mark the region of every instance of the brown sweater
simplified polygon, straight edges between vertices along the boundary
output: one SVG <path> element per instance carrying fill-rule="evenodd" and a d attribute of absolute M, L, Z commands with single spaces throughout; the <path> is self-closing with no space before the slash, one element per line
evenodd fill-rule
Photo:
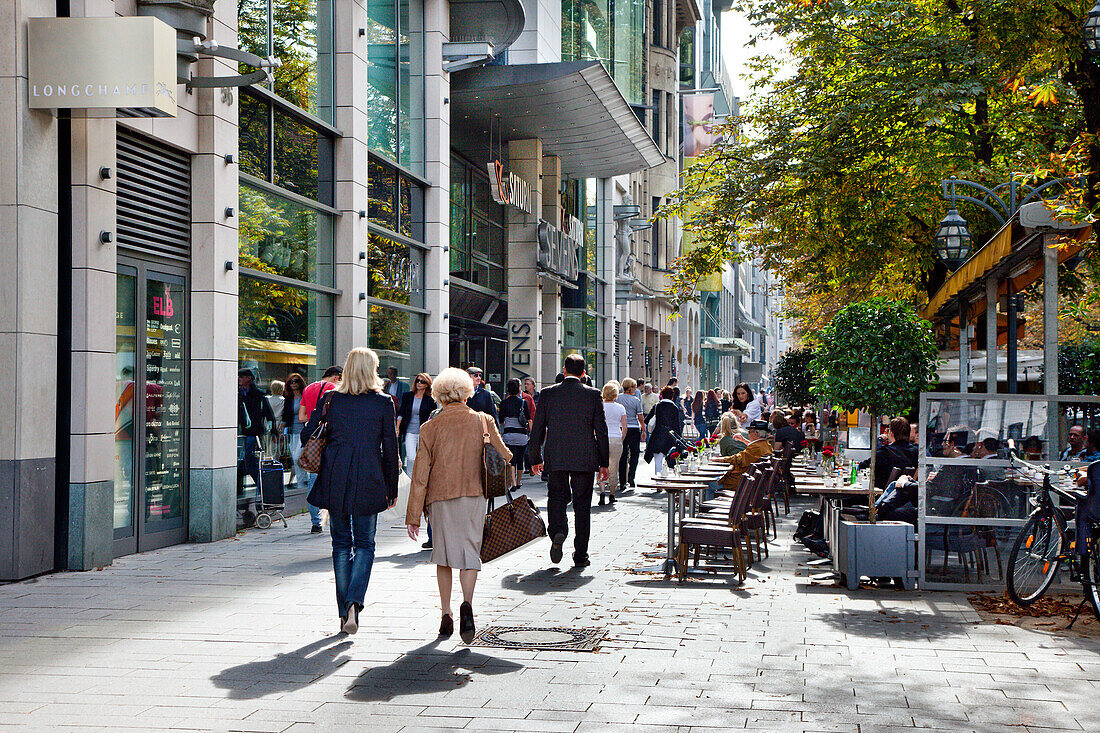
<path fill-rule="evenodd" d="M 492 444 L 507 461 L 513 456 L 503 443 L 494 420 L 488 416 L 473 410 L 463 403 L 451 403 L 444 406 L 439 414 L 421 425 L 418 449 L 411 479 L 411 487 L 406 516 L 406 525 L 420 526 L 425 505 L 458 497 L 482 495 L 481 475 L 484 434 L 487 430 Z"/>
<path fill-rule="evenodd" d="M 765 438 L 760 438 L 751 442 L 742 450 L 734 455 L 717 458 L 713 460 L 731 464 L 731 468 L 720 479 L 722 486 L 727 489 L 737 489 L 741 476 L 750 465 L 774 453 L 771 441 Z"/>

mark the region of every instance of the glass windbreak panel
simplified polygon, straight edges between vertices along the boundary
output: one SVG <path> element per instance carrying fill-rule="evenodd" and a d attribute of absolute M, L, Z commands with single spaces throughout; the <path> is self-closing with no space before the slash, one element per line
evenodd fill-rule
<path fill-rule="evenodd" d="M 241 266 L 298 280 L 328 285 L 331 280 L 330 262 L 332 241 L 331 218 L 315 210 L 275 195 L 241 184 L 239 194 L 241 213 L 239 235 L 239 257 Z"/>
<path fill-rule="evenodd" d="M 1058 438 L 1058 425 L 1053 425 L 1048 435 L 1047 402 L 1038 400 L 984 400 L 980 398 L 964 399 L 954 397 L 929 399 L 929 414 L 921 428 L 923 447 L 931 457 L 964 458 L 971 454 L 976 443 L 991 438 L 997 440 L 1002 454 L 1008 440 L 1012 439 L 1015 445 L 1037 459 L 1057 458 L 1064 446 Z"/>
<path fill-rule="evenodd" d="M 406 375 L 423 371 L 424 355 L 424 317 L 421 315 L 379 305 L 370 305 L 370 329 L 369 346 L 376 351 L 383 366 L 396 366 L 399 374 Z"/>
<path fill-rule="evenodd" d="M 270 106 L 242 93 L 239 98 L 239 140 L 240 170 L 261 179 L 270 180 Z"/>
<path fill-rule="evenodd" d="M 183 419 L 187 406 L 184 399 L 184 371 L 187 361 L 185 327 L 189 314 L 185 313 L 186 300 L 182 284 L 149 277 L 147 282 L 146 303 L 145 369 L 146 373 L 146 426 L 144 468 L 144 520 L 147 531 L 160 531 L 182 525 L 184 496 L 183 487 L 184 428 Z"/>
<path fill-rule="evenodd" d="M 274 150 L 274 171 L 273 182 L 281 187 L 308 198 L 319 200 L 319 147 L 321 140 L 319 134 L 315 130 L 300 123 L 295 119 L 276 110 L 274 114 L 275 145 Z"/>
<path fill-rule="evenodd" d="M 252 368 L 257 375 L 257 384 L 263 389 L 273 380 L 285 381 L 288 375 L 294 372 L 304 375 L 307 382 L 320 376 L 318 366 L 323 368 L 332 363 L 332 296 L 242 276 L 239 280 L 239 294 L 238 359 L 241 367 Z"/>
<path fill-rule="evenodd" d="M 136 308 L 137 284 L 135 275 L 119 273 L 116 278 L 116 343 L 115 366 L 116 379 L 115 432 L 115 467 L 113 524 L 116 536 L 131 536 L 133 532 L 134 467 L 135 463 L 134 440 L 136 434 L 135 413 L 137 401 L 135 370 L 137 327 Z"/>
<path fill-rule="evenodd" d="M 424 261 L 424 252 L 418 248 L 399 243 L 380 235 L 371 233 L 368 254 L 368 294 L 372 297 L 396 303 L 421 307 L 424 301 L 423 267 Z"/>
<path fill-rule="evenodd" d="M 371 222 L 397 232 L 397 211 L 396 204 L 397 182 L 397 175 L 394 170 L 373 160 L 369 162 L 368 177 L 368 216 Z"/>
<path fill-rule="evenodd" d="M 925 529 L 922 545 L 924 554 L 925 572 L 924 582 L 960 584 L 978 584 L 992 586 L 1004 586 L 1007 563 L 1018 528 L 993 525 L 980 525 L 934 524 L 930 522 Z"/>
<path fill-rule="evenodd" d="M 1034 482 L 1011 468 L 1005 461 L 991 458 L 982 461 L 957 459 L 961 462 L 934 461 L 928 464 L 925 484 L 926 512 L 929 517 L 1023 519 L 1028 513 L 1027 496 L 1034 487 Z"/>
<path fill-rule="evenodd" d="M 367 92 L 368 130 L 368 147 L 385 154 L 395 160 L 399 160 L 398 143 L 398 81 L 397 8 L 395 0 L 368 0 L 366 31 L 368 50 L 368 88 Z"/>

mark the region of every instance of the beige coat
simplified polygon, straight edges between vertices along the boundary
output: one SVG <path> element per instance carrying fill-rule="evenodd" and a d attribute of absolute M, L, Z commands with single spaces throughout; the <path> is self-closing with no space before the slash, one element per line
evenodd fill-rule
<path fill-rule="evenodd" d="M 773 454 L 772 442 L 765 438 L 760 438 L 752 441 L 741 451 L 734 455 L 715 458 L 714 462 L 721 462 L 730 464 L 731 468 L 720 480 L 722 486 L 727 489 L 736 489 L 745 470 L 753 463 Z"/>
<path fill-rule="evenodd" d="M 474 411 L 463 403 L 449 403 L 443 407 L 441 412 L 421 426 L 406 516 L 406 525 L 419 526 L 426 505 L 458 497 L 482 495 L 481 476 L 484 432 L 488 430 L 491 443 L 506 460 L 510 460 L 513 453 L 504 445 L 494 420 L 490 416 Z"/>

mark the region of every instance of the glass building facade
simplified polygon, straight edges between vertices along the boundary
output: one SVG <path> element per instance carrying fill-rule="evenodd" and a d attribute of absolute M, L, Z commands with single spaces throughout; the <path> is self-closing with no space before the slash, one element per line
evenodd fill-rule
<path fill-rule="evenodd" d="M 423 167 L 424 129 L 423 42 L 423 6 L 420 0 L 368 0 L 368 16 L 365 30 L 368 47 L 368 145 L 373 152 L 419 173 Z"/>
<path fill-rule="evenodd" d="M 562 61 L 597 60 L 603 63 L 628 102 L 633 105 L 646 105 L 645 86 L 646 34 L 646 2 L 641 0 L 562 0 Z"/>

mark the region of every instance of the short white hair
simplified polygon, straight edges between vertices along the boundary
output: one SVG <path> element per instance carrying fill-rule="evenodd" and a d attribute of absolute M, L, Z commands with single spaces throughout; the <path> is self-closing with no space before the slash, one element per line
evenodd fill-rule
<path fill-rule="evenodd" d="M 442 405 L 451 403 L 464 402 L 474 394 L 474 387 L 471 376 L 464 370 L 451 367 L 443 370 L 433 381 L 431 388 L 431 394 L 434 400 Z"/>

